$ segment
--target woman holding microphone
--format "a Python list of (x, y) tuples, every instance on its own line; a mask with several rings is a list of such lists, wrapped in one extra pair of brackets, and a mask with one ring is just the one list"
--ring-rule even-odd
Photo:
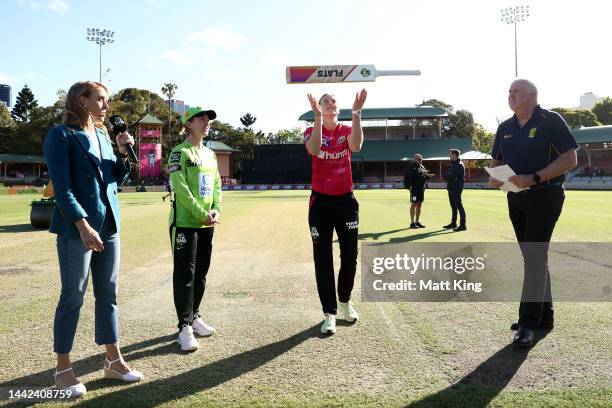
[[(363, 131), (361, 125), (361, 110), (367, 97), (367, 90), (363, 89), (356, 95), (352, 109), (352, 126), (346, 126), (338, 123), (338, 110), (335, 97), (325, 93), (318, 101), (309, 93), (308, 98), (315, 116), (314, 125), (306, 130), (304, 136), (305, 145), (312, 161), (312, 192), (309, 204), (309, 226), (312, 239), (317, 287), (325, 318), (321, 328), (321, 333), (332, 334), (336, 333), (336, 313), (339, 306), (343, 319), (354, 323), (359, 317), (349, 300), (354, 284), (358, 247), (358, 215), (359, 205), (352, 191), (351, 153), (360, 151), (363, 141)], [(340, 247), (341, 265), (338, 277), (338, 306), (333, 263), (332, 238), (335, 229)]]
[(79, 316), (91, 269), (95, 301), (95, 342), (106, 347), (106, 357), (104, 365), (104, 376), (128, 382), (140, 381), (143, 377), (142, 373), (130, 369), (122, 358), (118, 343), (117, 285), (120, 256), (120, 219), (117, 186), (125, 182), (129, 174), (126, 145), (134, 143), (133, 139), (126, 131), (117, 136), (118, 155), (113, 152), (113, 146), (103, 122), (108, 108), (108, 89), (101, 82), (76, 82), (68, 91), (63, 116), (63, 124), (50, 129), (44, 142), (44, 152), (55, 194), (55, 206), (51, 219), (50, 232), (57, 234), (57, 244), (61, 281), (61, 293), (54, 320), (54, 350), (57, 354), (57, 368), (54, 376), (57, 387), (71, 391), (73, 398), (86, 394), (86, 387), (78, 381), (71, 365), (69, 354), (72, 348)]

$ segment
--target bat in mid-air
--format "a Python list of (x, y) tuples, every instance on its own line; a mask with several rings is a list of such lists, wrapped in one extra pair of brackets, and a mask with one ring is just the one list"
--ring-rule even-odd
[(330, 65), (326, 66), (288, 66), (286, 69), (286, 79), (288, 84), (321, 83), (360, 82), (374, 82), (378, 76), (400, 76), (421, 75), (421, 70), (377, 70), (374, 65)]

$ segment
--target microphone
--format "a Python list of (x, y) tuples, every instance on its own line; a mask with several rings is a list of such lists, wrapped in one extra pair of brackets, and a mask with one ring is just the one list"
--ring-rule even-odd
[[(127, 131), (127, 125), (121, 116), (117, 115), (114, 115), (109, 118), (109, 122), (111, 123), (112, 127), (112, 133), (116, 136), (121, 133)], [(135, 153), (131, 144), (126, 144), (126, 146), (130, 160), (135, 163), (138, 163), (139, 161)]]

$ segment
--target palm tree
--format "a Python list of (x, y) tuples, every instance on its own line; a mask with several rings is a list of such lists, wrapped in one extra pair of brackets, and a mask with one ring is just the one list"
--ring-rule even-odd
[(251, 113), (246, 113), (245, 115), (240, 118), (241, 123), (248, 129), (251, 126), (256, 122), (257, 118), (250, 114)]
[[(171, 125), (171, 115), (172, 117), (171, 101), (175, 94), (176, 89), (178, 89), (177, 85), (173, 83), (164, 83), (161, 89), (162, 93), (168, 98), (168, 106), (169, 110), (168, 125), (168, 134), (170, 137)], [(162, 149), (163, 147), (162, 141), (161, 138), (161, 134), (160, 136), (160, 144), (162, 144)]]

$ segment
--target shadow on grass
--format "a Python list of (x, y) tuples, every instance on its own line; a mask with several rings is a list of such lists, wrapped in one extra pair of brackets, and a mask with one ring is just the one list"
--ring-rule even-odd
[[(48, 387), (54, 385), (53, 375), (54, 371), (54, 367), (47, 370), (26, 376), (20, 377), (0, 384), (0, 388), (37, 388)], [(121, 347), (122, 354), (124, 355), (124, 359), (128, 362), (147, 356), (155, 354), (156, 349), (137, 352), (136, 351), (152, 346), (170, 341), (174, 342), (176, 336), (172, 334)], [(102, 370), (104, 359), (104, 353), (100, 353), (72, 363), (76, 376), (80, 376), (97, 371)]]
[[(126, 407), (131, 406), (156, 406), (174, 400), (180, 399), (214, 387), (241, 376), (256, 369), (278, 357), (311, 338), (321, 338), (326, 336), (321, 335), (318, 324), (282, 340), (272, 343), (219, 360), (168, 378), (164, 378), (132, 386), (88, 400), (83, 401), (78, 405), (87, 407), (101, 406), (105, 407), (116, 406)], [(101, 385), (101, 382), (95, 381), (99, 384), (86, 384), (87, 387)], [(160, 353), (166, 352), (167, 346), (165, 345)]]
[[(414, 234), (402, 237), (394, 237), (390, 238), (388, 242), (372, 243), (368, 243), (368, 245), (375, 246), (384, 245), (388, 243), (394, 244), (415, 241), (429, 237), (433, 236), (451, 234), (456, 233), (451, 229), (439, 229), (441, 230), (436, 230)], [(407, 229), (403, 229), (387, 232), (391, 233), (403, 231), (410, 228), (405, 228)]]
[[(457, 382), (438, 392), (408, 405), (407, 408), (448, 407), (465, 407), (476, 408), (487, 407), (491, 402), (509, 383), (528, 356), (529, 349), (518, 348), (511, 343), (498, 351), (468, 374)], [(549, 332), (540, 330), (536, 335), (535, 344), (544, 338)]]
[[(170, 377), (132, 385), (98, 397), (76, 402), (80, 406), (105, 407), (154, 406), (185, 397), (217, 386), (258, 368), (292, 349), (310, 338), (327, 338), (321, 333), (317, 324), (285, 339), (234, 355)], [(124, 358), (129, 362), (146, 357), (171, 353), (179, 353), (174, 334), (121, 348), (124, 354), (131, 353)], [(38, 387), (50, 385), (53, 370), (46, 371), (0, 384), (0, 387)], [(104, 355), (100, 354), (74, 363), (73, 365), (78, 375), (89, 372), (100, 370)], [(91, 391), (112, 385), (116, 387), (117, 381), (111, 382), (104, 379), (98, 379), (85, 384), (88, 390)], [(154, 349), (134, 353), (133, 351), (172, 340), (172, 343), (162, 345)], [(18, 402), (7, 406), (24, 406)], [(34, 405), (26, 401), (26, 405)]]
[[(379, 232), (373, 233), (367, 233), (359, 234), (358, 237), (359, 240), (372, 240), (377, 241), (383, 236), (400, 232), (410, 229), (408, 228), (401, 228), (403, 229), (399, 229)], [(337, 239), (332, 242), (337, 243), (338, 241)]]
[(5, 233), (13, 233), (26, 232), (41, 231), (45, 231), (45, 229), (40, 229), (34, 228), (31, 224), (27, 224), (5, 225), (0, 225), (0, 234)]

